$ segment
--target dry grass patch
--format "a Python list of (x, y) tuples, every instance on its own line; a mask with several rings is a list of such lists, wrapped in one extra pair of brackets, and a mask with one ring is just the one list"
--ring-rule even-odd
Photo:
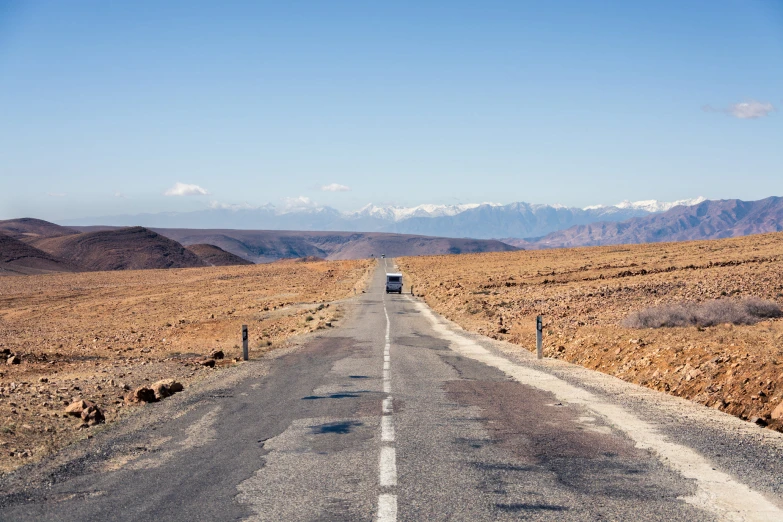
[(745, 325), (751, 325), (763, 320), (783, 316), (780, 306), (776, 303), (768, 300), (752, 298), (741, 300), (721, 299), (703, 302), (692, 302), (652, 307), (633, 313), (621, 322), (622, 326), (629, 328), (640, 328), (683, 327), (689, 326), (706, 327), (716, 326), (722, 324)]

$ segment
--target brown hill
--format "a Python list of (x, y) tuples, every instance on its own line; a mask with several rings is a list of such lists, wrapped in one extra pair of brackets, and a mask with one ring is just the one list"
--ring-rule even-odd
[(194, 244), (185, 248), (196, 255), (209, 266), (224, 266), (247, 265), (252, 265), (252, 262), (222, 249), (214, 245), (208, 244)]
[(49, 254), (10, 236), (0, 233), (0, 275), (24, 275), (41, 274), (57, 272), (76, 272), (80, 269), (72, 263)]
[(388, 257), (510, 251), (518, 249), (496, 240), (479, 240), (456, 238), (447, 238), (381, 233), (278, 231), (169, 229), (156, 229), (156, 232), (185, 245), (205, 243), (218, 246), (226, 251), (257, 263), (269, 262), (286, 258), (318, 257), (333, 260), (377, 257), (384, 253)]
[(187, 250), (180, 244), (143, 227), (132, 227), (112, 230), (84, 233), (67, 236), (37, 239), (30, 244), (55, 256), (65, 259), (88, 270), (124, 270), (182, 268), (205, 266), (204, 262), (195, 254)]
[(27, 240), (50, 237), (59, 237), (78, 233), (78, 231), (67, 227), (62, 226), (42, 220), (31, 218), (21, 218), (17, 219), (5, 220), (0, 221), (0, 233), (4, 233), (13, 238), (23, 240)]
[(524, 248), (553, 248), (680, 241), (736, 237), (754, 234), (783, 231), (783, 198), (771, 197), (759, 201), (723, 200), (710, 200), (694, 206), (678, 206), (666, 212), (619, 222), (603, 222), (577, 226), (536, 239), (508, 239), (503, 241)]

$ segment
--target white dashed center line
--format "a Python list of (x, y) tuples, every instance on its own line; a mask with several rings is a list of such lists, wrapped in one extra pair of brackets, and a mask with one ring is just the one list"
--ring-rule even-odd
[(381, 438), (382, 442), (394, 442), (394, 428), (391, 415), (386, 415), (382, 417), (381, 428)]
[[(397, 485), (396, 453), (393, 444), (395, 437), (393, 418), (393, 400), (390, 394), (382, 401), (381, 434), (381, 445), (379, 467), (379, 483), (381, 488), (391, 488)], [(395, 522), (397, 517), (397, 495), (392, 493), (382, 493), (379, 495), (376, 521), (381, 522)], [(386, 319), (386, 330), (383, 360), (383, 393), (391, 394), (391, 369), (390, 346), (390, 321), (384, 299), (384, 312)]]

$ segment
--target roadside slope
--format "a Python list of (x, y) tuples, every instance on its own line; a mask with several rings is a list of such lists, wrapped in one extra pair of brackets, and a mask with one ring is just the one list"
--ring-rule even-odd
[(342, 318), (340, 307), (330, 303), (355, 295), (357, 287), (363, 286), (371, 261), (338, 261), (334, 262), (276, 264), (172, 270), (115, 271), (0, 278), (0, 354), (17, 356), (19, 364), (3, 364), (0, 373), (0, 449), (0, 473), (28, 464), (100, 428), (80, 428), (81, 419), (64, 415), (65, 405), (76, 398), (94, 401), (104, 412), (108, 423), (115, 421), (134, 408), (122, 403), (128, 391), (171, 377), (187, 386), (215, 370), (197, 362), (218, 349), (226, 356), (216, 366), (231, 365), (241, 354), (241, 327), (248, 324), (251, 359), (283, 345), (290, 337), (339, 325)]
[(723, 240), (473, 255), (398, 259), (415, 291), (435, 310), (472, 332), (535, 349), (535, 316), (544, 315), (544, 353), (639, 384), (691, 400), (778, 429), (783, 429), (783, 384), (780, 379), (783, 356), (779, 349), (783, 334), (783, 319), (768, 319), (753, 325), (722, 324), (717, 326), (640, 329), (622, 327), (620, 323), (633, 312), (657, 305), (674, 305), (688, 301), (702, 302), (718, 299), (764, 298), (783, 306), (783, 233)]

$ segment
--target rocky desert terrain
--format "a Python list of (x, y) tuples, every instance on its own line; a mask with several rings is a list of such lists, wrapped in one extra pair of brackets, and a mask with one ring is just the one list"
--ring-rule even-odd
[(338, 325), (341, 315), (339, 300), (360, 291), (372, 265), (371, 261), (295, 262), (231, 267), (105, 272), (68, 273), (0, 278), (0, 472), (6, 472), (37, 459), (81, 437), (88, 437), (104, 420), (110, 423), (137, 408), (163, 398), (223, 367), (236, 364), (241, 354), (241, 325), (248, 324), (251, 359), (283, 344), (288, 337)]
[(544, 356), (558, 358), (703, 404), (783, 432), (783, 318), (763, 318), (754, 324), (722, 324), (651, 328), (626, 327), (637, 312), (653, 307), (662, 307), (677, 311), (682, 303), (709, 303), (716, 300), (740, 304), (753, 297), (768, 300), (774, 309), (783, 304), (783, 232), (719, 240), (447, 256), (398, 258), (398, 263), (415, 290), (431, 307), (468, 330), (519, 345), (520, 349), (535, 350), (535, 318), (540, 314), (544, 319)]

